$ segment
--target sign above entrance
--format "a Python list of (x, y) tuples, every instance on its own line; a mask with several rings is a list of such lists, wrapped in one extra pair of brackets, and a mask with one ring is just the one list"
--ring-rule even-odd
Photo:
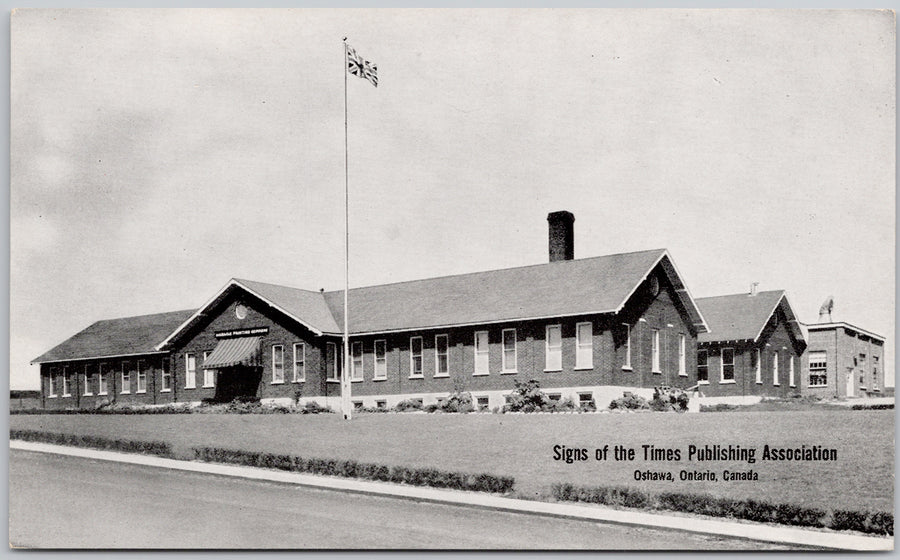
[(253, 327), (255, 328), (237, 329), (215, 332), (215, 337), (219, 339), (224, 338), (229, 338), (245, 336), (251, 336), (266, 335), (269, 331), (269, 327)]

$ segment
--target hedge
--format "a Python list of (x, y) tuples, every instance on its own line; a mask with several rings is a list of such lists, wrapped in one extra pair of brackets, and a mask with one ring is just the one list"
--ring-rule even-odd
[(720, 517), (726, 517), (768, 523), (810, 527), (827, 527), (838, 530), (852, 530), (868, 533), (893, 536), (893, 514), (886, 512), (865, 512), (842, 510), (833, 510), (830, 514), (824, 510), (789, 504), (777, 504), (751, 499), (745, 500), (715, 497), (710, 495), (669, 492), (649, 494), (640, 490), (623, 487), (594, 487), (578, 486), (567, 483), (553, 484), (552, 491), (555, 500), (582, 502), (647, 509), (666, 510)]
[(164, 457), (173, 457), (172, 451), (169, 443), (157, 441), (142, 441), (111, 439), (97, 436), (79, 435), (17, 429), (10, 431), (10, 439), (89, 448), (156, 455)]
[(208, 462), (238, 464), (248, 466), (269, 468), (322, 475), (338, 476), (407, 484), (411, 485), (495, 493), (509, 493), (514, 487), (514, 478), (497, 476), (485, 473), (474, 474), (458, 472), (444, 471), (432, 468), (421, 468), (397, 466), (390, 466), (346, 460), (312, 458), (209, 447), (193, 447), (195, 459)]

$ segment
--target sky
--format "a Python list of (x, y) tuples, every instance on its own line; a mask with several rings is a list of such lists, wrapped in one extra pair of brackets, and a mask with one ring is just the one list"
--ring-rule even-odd
[(893, 385), (895, 250), (895, 18), (887, 11), (657, 10), (21, 10), (11, 15), (10, 230), (10, 388), (38, 389), (38, 370), (28, 362), (97, 320), (200, 307), (233, 277), (312, 289), (340, 290), (344, 283), (344, 37), (365, 58), (378, 64), (379, 87), (353, 76), (346, 78), (351, 287), (547, 262), (547, 213), (567, 209), (575, 214), (575, 258), (666, 247), (694, 297), (746, 292), (754, 281), (761, 290), (784, 289), (800, 320), (816, 323), (821, 302), (834, 296), (833, 317), (886, 336), (885, 374)]

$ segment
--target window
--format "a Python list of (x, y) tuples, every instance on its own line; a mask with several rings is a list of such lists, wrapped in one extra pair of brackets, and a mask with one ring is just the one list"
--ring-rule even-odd
[(130, 362), (122, 362), (121, 377), (121, 381), (120, 394), (131, 394), (131, 379)]
[(791, 387), (795, 387), (795, 372), (794, 357), (790, 355), (788, 364), (789, 366), (789, 383)]
[(550, 401), (557, 402), (561, 401), (562, 395), (559, 393), (551, 393), (547, 395)]
[(83, 396), (92, 396), (92, 381), (94, 373), (94, 365), (85, 365), (85, 372), (83, 377), (84, 381), (84, 387)]
[(449, 342), (448, 335), (444, 334), (435, 336), (435, 376), (449, 376)]
[(722, 353), (722, 363), (721, 382), (734, 382), (734, 348), (723, 348)]
[(474, 345), (475, 350), (474, 363), (474, 373), (477, 375), (485, 375), (489, 373), (489, 344), (488, 331), (476, 331)]
[(810, 387), (816, 387), (827, 386), (827, 353), (824, 351), (809, 352), (809, 378), (808, 383)]
[(99, 366), (98, 375), (98, 395), (107, 395), (108, 391), (107, 379), (106, 364), (101, 363)]
[(684, 334), (679, 334), (679, 353), (678, 370), (680, 376), (687, 376), (686, 367), (686, 338)]
[(516, 329), (504, 329), (502, 332), (503, 352), (502, 357), (502, 372), (516, 372), (517, 368), (517, 356), (516, 333)]
[(374, 379), (386, 379), (386, 340), (376, 340), (374, 343), (374, 352), (375, 364)]
[(593, 368), (593, 346), (592, 323), (586, 322), (577, 324), (576, 329), (576, 360), (575, 369), (589, 369)]
[(169, 368), (169, 360), (164, 357), (161, 361), (161, 385), (160, 392), (170, 392), (172, 387), (172, 377), (171, 372)]
[(386, 409), (387, 407), (387, 401), (385, 400), (376, 400), (376, 408), (379, 409)]
[(196, 387), (196, 356), (192, 353), (187, 353), (185, 356), (186, 371), (185, 388), (188, 389), (192, 389)]
[(476, 399), (477, 406), (477, 410), (481, 411), (489, 409), (489, 397), (485, 396), (478, 396)]
[(581, 409), (588, 408), (593, 408), (594, 406), (593, 396), (591, 392), (585, 393), (578, 393), (579, 401), (579, 405)]
[(332, 342), (326, 342), (326, 380), (331, 381), (339, 381), (337, 366), (336, 368), (336, 344)]
[(878, 372), (879, 356), (873, 356), (873, 391), (880, 391), (878, 383)]
[(627, 324), (622, 324), (625, 328), (625, 358), (623, 366), (623, 370), (624, 369), (632, 370), (631, 359), (631, 325)]
[(56, 385), (57, 383), (56, 378), (58, 374), (58, 368), (52, 366), (49, 371), (48, 380), (49, 384), (48, 391), (48, 397), (56, 397)]
[(146, 377), (146, 363), (142, 360), (137, 360), (137, 372), (136, 389), (136, 393), (146, 393), (147, 382)]
[(212, 351), (204, 351), (203, 354), (203, 388), (210, 388), (215, 386), (215, 378), (216, 370), (212, 369), (207, 369), (205, 365), (209, 357), (212, 353)]
[(708, 373), (708, 351), (706, 350), (698, 349), (697, 354), (697, 371), (698, 383), (708, 383), (709, 378)]
[(410, 340), (410, 378), (423, 377), (422, 362), (422, 358), (423, 342), (421, 337), (412, 337)]
[(773, 355), (773, 361), (772, 365), (773, 371), (773, 385), (777, 386), (780, 385), (779, 378), (779, 356), (776, 350)]
[(354, 341), (351, 346), (352, 359), (351, 362), (351, 373), (350, 378), (354, 381), (361, 381), (364, 379), (363, 362), (363, 341)]
[(293, 382), (301, 382), (305, 381), (305, 343), (293, 343), (293, 350), (294, 361), (293, 370)]
[(68, 366), (63, 366), (62, 371), (62, 396), (67, 397), (71, 396), (70, 389), (70, 385), (69, 370)]
[(654, 329), (652, 333), (652, 373), (661, 373), (660, 360), (660, 332), (658, 329)]
[(560, 371), (562, 368), (562, 350), (561, 329), (561, 325), (546, 325), (546, 348), (545, 371)]
[(762, 381), (761, 360), (760, 349), (755, 349), (751, 355), (752, 364), (754, 368), (755, 374), (756, 383), (761, 385)]
[(272, 350), (272, 384), (284, 383), (284, 347), (281, 345), (273, 345)]
[(353, 401), (353, 403), (352, 403), (355, 410), (362, 410), (363, 408), (363, 402), (361, 401)]

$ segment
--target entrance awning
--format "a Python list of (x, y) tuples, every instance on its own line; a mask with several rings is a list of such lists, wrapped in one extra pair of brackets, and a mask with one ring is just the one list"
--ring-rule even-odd
[(260, 365), (259, 348), (260, 337), (242, 337), (220, 340), (213, 352), (207, 357), (202, 366), (203, 369), (216, 369), (240, 365), (254, 366)]

